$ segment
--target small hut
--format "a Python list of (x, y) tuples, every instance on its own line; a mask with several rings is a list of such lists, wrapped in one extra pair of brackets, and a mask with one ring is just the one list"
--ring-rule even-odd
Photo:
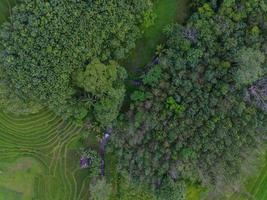
[(91, 163), (91, 159), (87, 157), (81, 157), (80, 162), (80, 166), (82, 169), (89, 168), (89, 167)]

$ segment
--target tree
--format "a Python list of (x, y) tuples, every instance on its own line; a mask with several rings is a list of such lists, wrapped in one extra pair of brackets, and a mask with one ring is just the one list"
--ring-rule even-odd
[(86, 92), (86, 96), (94, 100), (96, 102), (92, 104), (93, 109), (92, 112), (95, 117), (96, 121), (100, 123), (103, 126), (107, 126), (116, 119), (123, 101), (125, 92), (124, 81), (127, 75), (125, 69), (119, 66), (116, 62), (112, 61), (107, 65), (105, 65), (98, 60), (93, 60), (86, 68), (84, 71), (80, 70), (76, 73), (73, 76), (74, 81), (77, 86)]
[(125, 89), (124, 88), (120, 88), (118, 89), (113, 89), (109, 91), (107, 95), (103, 96), (95, 105), (94, 108), (94, 114), (96, 119), (102, 126), (106, 126), (110, 125), (112, 121), (114, 121), (117, 117), (119, 113), (119, 109), (123, 102), (124, 98)]
[(26, 114), (32, 114), (36, 113), (42, 109), (42, 106), (32, 101), (27, 101), (24, 99), (19, 98), (13, 91), (10, 91), (8, 87), (6, 82), (4, 81), (2, 75), (4, 74), (0, 72), (0, 109), (6, 111), (4, 112), (13, 113), (17, 115)]
[(237, 52), (236, 61), (238, 64), (239, 68), (236, 73), (236, 79), (237, 83), (242, 85), (243, 84), (247, 85), (252, 83), (257, 80), (263, 75), (263, 71), (262, 66), (265, 61), (265, 55), (259, 50), (255, 50), (251, 48), (242, 48)]
[(166, 178), (162, 184), (162, 187), (160, 191), (159, 192), (158, 196), (158, 200), (185, 200), (186, 198), (186, 184), (183, 182), (178, 182), (173, 180), (169, 178), (167, 180)]
[(150, 85), (153, 86), (157, 84), (159, 82), (161, 74), (161, 68), (157, 66), (153, 67), (144, 77), (143, 80), (144, 84)]
[(108, 93), (113, 87), (117, 85), (120, 87), (122, 86), (127, 73), (124, 68), (120, 67), (116, 62), (112, 61), (111, 61), (109, 65), (105, 65), (98, 60), (94, 60), (86, 67), (85, 71), (78, 71), (76, 76), (74, 76), (74, 79), (77, 85), (78, 86), (94, 96), (100, 96), (100, 97)]

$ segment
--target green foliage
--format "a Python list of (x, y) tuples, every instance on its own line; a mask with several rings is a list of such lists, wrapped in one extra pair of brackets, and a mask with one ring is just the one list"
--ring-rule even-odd
[(158, 196), (158, 200), (185, 200), (186, 198), (186, 184), (183, 182), (176, 182), (171, 179), (167, 178), (169, 179), (164, 180), (163, 184), (162, 182), (162, 187), (160, 191)]
[(133, 101), (137, 101), (141, 102), (145, 100), (146, 99), (146, 95), (145, 92), (141, 91), (134, 91), (131, 95), (131, 100)]
[(112, 190), (112, 185), (108, 183), (107, 183), (105, 178), (101, 178), (103, 179), (97, 179), (95, 183), (91, 183), (90, 186), (90, 194), (91, 200), (109, 200), (110, 195)]
[[(88, 91), (97, 93), (107, 91), (112, 81), (107, 79), (109, 75), (116, 79), (115, 70), (115, 64), (111, 61), (112, 70), (107, 70), (107, 67), (98, 62), (95, 58), (102, 62), (121, 59), (135, 46), (136, 39), (141, 35), (140, 26), (142, 25), (144, 16), (151, 6), (150, 0), (139, 0), (135, 1), (127, 0), (118, 0), (80, 1), (67, 0), (63, 1), (54, 0), (48, 1), (39, 1), (23, 0), (13, 8), (9, 22), (4, 23), (1, 29), (0, 39), (1, 41), (1, 66), (4, 76), (4, 80), (7, 84), (9, 90), (17, 96), (27, 102), (32, 101), (43, 106), (48, 107), (65, 118), (73, 118), (80, 122), (90, 119), (92, 121), (91, 111), (95, 101)], [(72, 76), (78, 72), (78, 85), (72, 80)], [(88, 64), (93, 63), (92, 69), (87, 69)], [(99, 88), (95, 84), (100, 82)], [(82, 85), (84, 89), (78, 87)], [(94, 71), (98, 66), (98, 70)], [(91, 83), (95, 83), (94, 87)]]
[(94, 60), (86, 67), (85, 71), (79, 71), (72, 76), (77, 86), (83, 89), (87, 94), (88, 100), (84, 105), (89, 109), (82, 111), (78, 112), (82, 115), (81, 119), (87, 116), (87, 110), (91, 110), (90, 109), (92, 105), (93, 108), (92, 112), (95, 117), (96, 121), (100, 123), (102, 126), (106, 126), (116, 119), (121, 105), (123, 101), (125, 92), (124, 83), (124, 79), (126, 78), (127, 74), (124, 68), (120, 67), (115, 61), (111, 61), (109, 65), (105, 65), (98, 60)]
[[(128, 72), (135, 74), (135, 70), (137, 66), (142, 67), (147, 66), (153, 56), (158, 45), (164, 41), (164, 36), (163, 31), (166, 26), (172, 23), (177, 20), (182, 23), (184, 22), (188, 15), (189, 0), (153, 0), (153, 13), (151, 18), (148, 9), (149, 21), (155, 15), (155, 23), (151, 26), (143, 30), (144, 33), (142, 38), (136, 43), (136, 47), (132, 53), (124, 59), (125, 66)], [(143, 28), (146, 24), (150, 25), (150, 23), (144, 23)]]
[(31, 114), (38, 113), (42, 108), (43, 107), (39, 105), (32, 101), (26, 101), (20, 98), (10, 91), (9, 90), (5, 84), (0, 83), (0, 108), (6, 112), (10, 112), (16, 114), (16, 115), (25, 114)]
[(177, 114), (179, 114), (185, 111), (185, 107), (184, 106), (177, 103), (173, 97), (168, 97), (167, 100), (167, 108), (173, 111)]
[(137, 183), (132, 179), (130, 177), (127, 173), (121, 173), (119, 177), (120, 183), (120, 187), (117, 196), (118, 199), (123, 200), (156, 200), (155, 196), (153, 194), (146, 186), (141, 183)]
[(203, 6), (198, 9), (199, 14), (204, 15), (207, 17), (213, 17), (211, 16), (215, 13), (214, 12), (208, 3), (205, 3)]
[(242, 48), (237, 52), (237, 56), (236, 60), (238, 64), (241, 67), (237, 70), (236, 75), (236, 79), (237, 83), (247, 85), (252, 83), (257, 80), (263, 75), (263, 71), (262, 66), (265, 61), (265, 55), (259, 50), (255, 50), (251, 48)]
[[(126, 77), (126, 73), (125, 69), (119, 66), (118, 65), (118, 64), (113, 61), (108, 65), (105, 65), (98, 60), (94, 60), (86, 67), (85, 71), (78, 71), (76, 76), (74, 76), (75, 81), (76, 79), (77, 86), (78, 86), (84, 89), (85, 91), (90, 93), (95, 96), (100, 96), (100, 97), (109, 92), (114, 86), (116, 84), (120, 86)], [(119, 77), (120, 74), (124, 75), (122, 76), (124, 77)]]
[(152, 7), (151, 5), (151, 9), (146, 12), (144, 16), (143, 29), (146, 29), (154, 25), (155, 23), (155, 19), (156, 21), (157, 16), (153, 11)]
[(3, 74), (0, 70), (0, 109), (6, 111), (4, 112), (9, 112), (13, 113), (17, 115), (24, 114), (32, 114), (36, 113), (41, 110), (42, 106), (39, 105), (32, 101), (27, 101), (24, 99), (22, 99), (20, 98), (11, 91), (9, 89), (6, 82), (2, 80), (4, 79)]
[[(118, 152), (119, 160), (118, 165), (122, 168), (128, 170), (134, 178), (161, 188), (166, 180), (183, 180), (219, 187), (227, 180), (234, 179), (238, 173), (243, 159), (242, 153), (245, 149), (253, 147), (258, 144), (258, 139), (266, 129), (266, 113), (260, 111), (252, 105), (246, 103), (244, 96), (244, 90), (247, 84), (255, 81), (266, 73), (262, 70), (266, 63), (265, 57), (267, 53), (265, 49), (267, 28), (265, 24), (267, 17), (267, 6), (265, 1), (261, 0), (248, 3), (244, 1), (211, 1), (201, 0), (194, 3), (198, 6), (195, 12), (184, 26), (178, 25), (169, 26), (166, 30), (167, 41), (165, 51), (159, 58), (160, 79), (156, 79), (157, 85), (152, 81), (139, 87), (139, 91), (149, 95), (144, 99), (135, 98), (130, 107), (129, 113), (118, 123), (115, 136), (111, 139), (113, 152)], [(264, 94), (266, 88), (257, 86), (257, 90)], [(260, 31), (251, 31), (256, 25)], [(149, 72), (149, 81), (155, 77)]]
[(94, 177), (98, 177), (100, 174), (100, 161), (101, 161), (99, 153), (95, 150), (88, 148), (86, 149), (81, 149), (81, 155), (83, 158), (87, 158), (90, 159), (90, 163), (89, 168), (90, 176), (96, 178)]
[(106, 126), (110, 125), (112, 121), (114, 121), (117, 117), (119, 113), (119, 109), (122, 104), (124, 99), (124, 95), (125, 91), (124, 86), (123, 88), (113, 89), (112, 89), (95, 104), (94, 108), (94, 112), (95, 118), (102, 126)]
[(156, 66), (154, 67), (144, 76), (143, 80), (144, 84), (145, 84), (152, 86), (156, 86), (154, 85), (158, 84), (159, 80), (160, 80), (161, 74), (162, 71), (160, 67)]

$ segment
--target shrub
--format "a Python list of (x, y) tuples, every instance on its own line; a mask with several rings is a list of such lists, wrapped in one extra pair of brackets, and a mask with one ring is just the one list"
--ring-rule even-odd
[(98, 179), (93, 183), (90, 184), (90, 194), (91, 200), (109, 200), (110, 195), (112, 191), (112, 185), (108, 183), (107, 183), (105, 178), (101, 178), (103, 179)]

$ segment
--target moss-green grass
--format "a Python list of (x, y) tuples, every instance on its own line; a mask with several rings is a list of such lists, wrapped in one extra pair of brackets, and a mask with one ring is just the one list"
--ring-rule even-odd
[(81, 128), (72, 123), (67, 123), (48, 111), (44, 110), (36, 115), (23, 116), (21, 117), (10, 115), (0, 112), (0, 172), (0, 199), (4, 200), (7, 195), (11, 196), (13, 195), (15, 199), (22, 200), (36, 199), (41, 200), (79, 200), (88, 199), (89, 174), (87, 169), (80, 169), (79, 162), (78, 145), (72, 145), (77, 143), (80, 137)]
[(267, 198), (267, 152), (265, 155), (264, 162), (262, 165), (259, 169), (260, 169), (256, 174), (251, 176), (252, 177), (248, 177), (245, 183), (245, 191), (238, 193), (233, 194), (228, 200), (266, 200)]
[(204, 197), (206, 193), (206, 189), (197, 185), (189, 185), (187, 189), (186, 198), (186, 200), (202, 200)]
[(22, 158), (24, 159), (20, 159), (12, 161), (1, 162), (0, 165), (0, 199), (31, 199), (33, 192), (33, 188), (34, 180), (35, 176), (36, 176), (41, 173), (42, 169), (38, 162), (31, 158)]
[(0, 24), (1, 24), (5, 21), (7, 20), (7, 15), (8, 17), (11, 12), (12, 6), (14, 6), (17, 1), (18, 0), (0, 0)]
[(248, 182), (248, 191), (256, 198), (254, 199), (261, 200), (266, 200), (267, 198), (267, 155), (266, 153), (265, 160), (265, 164), (258, 175), (254, 178), (250, 179)]

